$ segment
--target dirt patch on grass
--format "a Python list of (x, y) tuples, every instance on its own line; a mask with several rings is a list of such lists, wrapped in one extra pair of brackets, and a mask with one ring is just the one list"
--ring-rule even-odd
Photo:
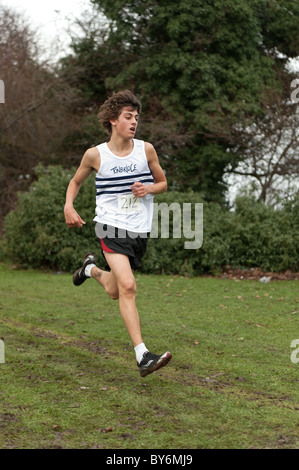
[(118, 354), (117, 352), (108, 350), (106, 346), (104, 346), (105, 342), (100, 340), (96, 341), (77, 340), (75, 341), (69, 341), (65, 344), (68, 346), (73, 346), (79, 348), (86, 349), (92, 353), (106, 357), (106, 358), (110, 356), (117, 356)]
[(1, 428), (1, 424), (14, 421), (18, 421), (20, 419), (16, 416), (17, 415), (8, 412), (0, 414), (0, 426)]
[(44, 338), (48, 338), (56, 340), (62, 340), (61, 344), (65, 346), (71, 346), (76, 347), (80, 349), (86, 349), (92, 353), (107, 357), (111, 355), (118, 355), (118, 353), (109, 351), (105, 345), (105, 341), (100, 340), (94, 341), (88, 341), (84, 339), (75, 339), (66, 335), (59, 334), (50, 330), (47, 330), (40, 328), (33, 327), (31, 331), (35, 336)]
[(269, 280), (273, 281), (284, 280), (284, 281), (297, 280), (299, 279), (299, 272), (293, 272), (289, 270), (283, 272), (277, 273), (268, 271), (264, 271), (259, 268), (232, 268), (228, 266), (224, 268), (224, 269), (221, 275), (217, 277), (229, 279), (240, 279), (259, 280), (263, 278), (270, 278)]
[(285, 395), (276, 395), (273, 393), (268, 393), (246, 387), (242, 388), (241, 383), (245, 383), (249, 381), (249, 378), (237, 376), (235, 377), (228, 377), (226, 373), (222, 372), (212, 372), (207, 376), (200, 376), (195, 374), (190, 371), (182, 371), (180, 367), (176, 367), (176, 373), (172, 376), (172, 380), (180, 383), (184, 386), (196, 386), (200, 388), (207, 388), (219, 393), (227, 393), (231, 394), (233, 392), (234, 396), (241, 398), (246, 398), (246, 400), (266, 405), (274, 405), (283, 408), (287, 408), (295, 411), (299, 409), (299, 403), (296, 403), (291, 396)]

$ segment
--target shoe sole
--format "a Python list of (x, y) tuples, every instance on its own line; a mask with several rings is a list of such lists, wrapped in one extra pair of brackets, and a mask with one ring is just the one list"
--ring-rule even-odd
[(169, 352), (165, 352), (167, 353), (164, 353), (156, 364), (151, 368), (149, 368), (142, 370), (139, 371), (142, 378), (156, 371), (162, 367), (166, 366), (171, 359), (172, 358), (172, 354)]
[[(95, 262), (95, 259), (92, 253), (87, 253), (89, 254), (86, 254), (83, 262), (83, 266), (81, 268), (77, 269), (73, 275), (73, 284), (76, 286), (80, 286), (87, 278), (86, 276), (85, 278), (76, 280), (77, 273), (78, 273), (89, 264), (90, 264)], [(84, 266), (84, 265), (87, 260), (87, 259), (90, 255), (90, 258), (92, 255), (93, 259), (94, 260), (92, 260)]]
[(77, 269), (73, 275), (73, 283), (75, 286), (79, 286), (80, 285), (87, 279), (86, 277), (82, 279), (76, 280), (77, 273), (79, 273), (82, 269), (83, 268), (79, 268), (78, 271)]

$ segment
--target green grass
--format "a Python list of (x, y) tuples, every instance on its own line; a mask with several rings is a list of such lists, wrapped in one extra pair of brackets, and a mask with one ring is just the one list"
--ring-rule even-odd
[(0, 448), (155, 449), (238, 448), (299, 448), (298, 414), (299, 410), (298, 389), (299, 365), (291, 362), (291, 340), (299, 338), (298, 321), (298, 281), (281, 281), (264, 284), (254, 281), (145, 275), (136, 274), (137, 286), (137, 300), (145, 344), (154, 352), (163, 352), (168, 348), (173, 354), (173, 359), (167, 367), (145, 378), (139, 376), (133, 349), (119, 313), (117, 301), (111, 301), (93, 279), (78, 288), (73, 286), (70, 275), (16, 270), (1, 264), (0, 335), (5, 344), (5, 363), (0, 365)]

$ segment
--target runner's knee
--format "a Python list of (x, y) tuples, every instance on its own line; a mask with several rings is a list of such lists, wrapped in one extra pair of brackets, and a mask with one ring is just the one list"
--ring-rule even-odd
[(125, 279), (119, 282), (119, 289), (122, 294), (127, 295), (135, 295), (136, 293), (136, 283), (134, 278), (128, 278), (130, 279)]
[(109, 295), (112, 300), (117, 300), (119, 299), (119, 295), (118, 291), (111, 290), (107, 289), (109, 290), (106, 289), (107, 294)]
[(105, 288), (106, 293), (109, 295), (112, 300), (117, 300), (119, 298), (119, 294), (118, 290), (117, 285), (112, 284), (114, 283), (110, 283), (106, 285)]
[(111, 299), (114, 300), (118, 300), (119, 299), (119, 295), (117, 294), (110, 294)]

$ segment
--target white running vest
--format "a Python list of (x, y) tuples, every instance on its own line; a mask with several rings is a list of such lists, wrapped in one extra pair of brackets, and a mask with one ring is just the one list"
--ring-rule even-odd
[(96, 214), (94, 221), (109, 225), (130, 231), (140, 233), (150, 232), (152, 223), (153, 211), (153, 195), (148, 194), (144, 197), (140, 198), (136, 198), (133, 194), (130, 188), (135, 182), (140, 182), (144, 184), (154, 184), (154, 179), (148, 165), (143, 140), (133, 139), (134, 146), (132, 152), (128, 155), (124, 157), (119, 157), (111, 152), (106, 142), (97, 146), (101, 159), (100, 169), (96, 174)]

